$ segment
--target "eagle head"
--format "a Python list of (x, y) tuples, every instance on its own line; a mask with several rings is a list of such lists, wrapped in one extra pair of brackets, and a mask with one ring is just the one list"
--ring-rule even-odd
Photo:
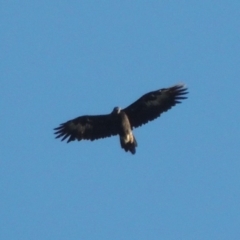
[(112, 114), (119, 114), (121, 112), (121, 108), (119, 107), (114, 107), (113, 112), (112, 110)]

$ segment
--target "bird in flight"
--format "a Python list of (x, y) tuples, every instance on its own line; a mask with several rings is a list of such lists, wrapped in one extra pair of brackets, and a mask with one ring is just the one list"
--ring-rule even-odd
[(182, 83), (168, 88), (164, 88), (147, 93), (131, 104), (127, 107), (123, 109), (116, 106), (110, 114), (100, 115), (87, 115), (81, 116), (63, 123), (58, 128), (54, 128), (56, 136), (56, 138), (61, 138), (62, 141), (66, 139), (68, 143), (75, 140), (81, 141), (82, 140), (91, 140), (91, 141), (102, 138), (110, 137), (114, 135), (119, 135), (121, 147), (126, 151), (130, 151), (133, 155), (136, 152), (137, 142), (133, 134), (133, 129), (141, 126), (159, 117), (162, 113), (167, 111), (177, 104), (181, 103), (181, 100), (186, 99), (187, 89)]

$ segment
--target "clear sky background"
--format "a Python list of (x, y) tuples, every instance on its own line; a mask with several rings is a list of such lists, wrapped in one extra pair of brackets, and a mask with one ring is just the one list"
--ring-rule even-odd
[[(240, 239), (240, 52), (240, 0), (144, 1), (54, 1), (11, 1), (0, 1), (0, 107), (1, 111), (0, 168), (0, 240), (44, 239), (123, 240), (170, 240), (181, 239), (185, 240)], [(189, 87), (189, 98), (153, 122), (134, 130), (139, 145), (135, 154), (126, 153), (120, 148), (118, 136), (93, 142), (86, 141), (67, 143), (54, 139), (53, 128), (70, 119), (87, 114), (107, 114), (116, 106), (125, 107), (147, 92), (174, 85), (182, 81)]]

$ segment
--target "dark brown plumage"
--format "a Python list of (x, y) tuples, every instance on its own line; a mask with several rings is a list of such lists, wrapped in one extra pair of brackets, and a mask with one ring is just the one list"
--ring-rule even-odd
[(81, 116), (63, 123), (58, 127), (53, 130), (55, 130), (56, 138), (62, 138), (61, 141), (67, 139), (67, 142), (77, 140), (79, 141), (84, 139), (92, 141), (101, 138), (109, 137), (115, 135), (119, 135), (121, 147), (126, 151), (130, 151), (133, 155), (136, 152), (137, 142), (131, 130), (140, 126), (159, 117), (162, 113), (167, 111), (177, 104), (186, 99), (187, 89), (184, 85), (180, 84), (169, 88), (165, 88), (145, 94), (136, 101), (124, 109), (117, 108), (116, 106), (110, 114), (102, 115), (94, 115), (96, 116), (89, 115)]

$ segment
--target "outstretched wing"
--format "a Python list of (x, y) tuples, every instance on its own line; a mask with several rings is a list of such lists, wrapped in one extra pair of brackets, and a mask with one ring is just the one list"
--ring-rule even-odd
[(156, 91), (150, 92), (144, 95), (136, 101), (123, 110), (127, 115), (132, 127), (138, 127), (148, 122), (153, 120), (158, 117), (164, 112), (167, 111), (177, 104), (182, 102), (180, 100), (186, 99), (187, 89), (184, 85), (180, 84), (169, 88), (164, 88)]
[(107, 114), (109, 115), (87, 116), (81, 116), (77, 118), (71, 120), (64, 123), (60, 124), (61, 125), (53, 130), (55, 130), (56, 138), (61, 138), (62, 141), (68, 138), (67, 141), (68, 142), (72, 141), (77, 140), (79, 141), (84, 139), (92, 141), (96, 139), (109, 137), (113, 135), (118, 135), (116, 120), (115, 116), (112, 114)]

